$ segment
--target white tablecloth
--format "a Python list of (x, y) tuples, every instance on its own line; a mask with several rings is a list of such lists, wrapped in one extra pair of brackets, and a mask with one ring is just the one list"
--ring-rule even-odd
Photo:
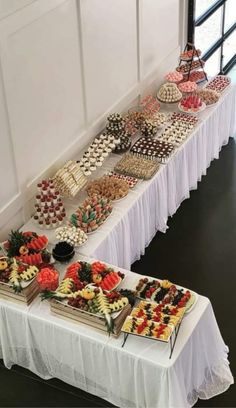
[[(233, 135), (236, 129), (236, 87), (231, 85), (223, 94), (218, 104), (211, 108), (207, 109), (199, 115), (200, 123), (188, 139), (176, 151), (167, 164), (162, 166), (155, 176), (149, 181), (140, 182), (123, 200), (114, 204), (114, 209), (110, 217), (99, 230), (89, 236), (88, 242), (80, 248), (80, 253), (129, 269), (132, 263), (140, 258), (158, 230), (164, 233), (168, 228), (167, 223), (168, 217), (175, 213), (183, 200), (190, 197), (190, 191), (197, 188), (197, 184), (206, 173), (211, 161), (219, 158), (219, 153), (223, 145), (227, 144), (229, 137)], [(96, 173), (96, 177), (112, 169), (120, 157), (113, 154), (106, 163), (103, 169)], [(80, 193), (79, 197), (69, 202), (67, 214), (70, 214), (86, 196)], [(24, 226), (24, 230), (38, 230), (30, 221)], [(47, 231), (50, 241), (55, 243), (55, 233)]]
[[(210, 302), (207, 298), (199, 296), (196, 304), (192, 310), (183, 320), (172, 356), (169, 360), (169, 345), (152, 340), (130, 336), (122, 349), (123, 335), (116, 339), (86, 325), (73, 323), (51, 315), (48, 302), (40, 302), (38, 297), (30, 307), (16, 304), (0, 299), (0, 358), (3, 358), (6, 367), (10, 368), (13, 364), (17, 364), (30, 370), (45, 379), (58, 378), (65, 382), (109, 401), (119, 407), (151, 408), (192, 407), (198, 398), (207, 399), (225, 391), (233, 382), (233, 378), (229, 368), (227, 357), (228, 350), (221, 337)], [(140, 276), (128, 271), (124, 271), (126, 276), (123, 286), (133, 288)]]

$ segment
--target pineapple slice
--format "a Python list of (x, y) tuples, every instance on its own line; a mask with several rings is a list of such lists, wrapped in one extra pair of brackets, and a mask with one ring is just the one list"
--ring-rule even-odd
[(11, 266), (11, 272), (9, 277), (9, 281), (13, 286), (14, 291), (18, 293), (19, 292), (21, 292), (22, 288), (21, 284), (20, 283), (20, 278), (18, 272), (18, 266), (15, 258), (13, 258), (13, 262)]
[(101, 291), (97, 294), (96, 299), (97, 299), (98, 311), (103, 314), (106, 320), (107, 328), (109, 334), (113, 332), (114, 327), (114, 323), (112, 318), (110, 314), (111, 313), (110, 306), (110, 305), (107, 298), (103, 293), (102, 289), (99, 290)]
[(63, 279), (58, 288), (58, 289), (55, 291), (63, 294), (67, 294), (65, 295), (72, 293), (72, 292), (74, 288), (74, 283), (73, 279), (69, 278), (65, 278), (67, 279)]
[(28, 281), (35, 277), (39, 270), (37, 267), (32, 265), (33, 266), (29, 266), (24, 272), (20, 274), (20, 278), (25, 281)]

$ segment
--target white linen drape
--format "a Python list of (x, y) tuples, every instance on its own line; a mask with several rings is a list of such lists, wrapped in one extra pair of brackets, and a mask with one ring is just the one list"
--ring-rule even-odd
[[(0, 299), (0, 356), (9, 369), (14, 363), (26, 368), (45, 379), (53, 378), (59, 378), (67, 383), (107, 400), (119, 407), (148, 408), (180, 408), (193, 406), (198, 397), (206, 399), (223, 392), (233, 383), (233, 378), (229, 368), (227, 357), (228, 350), (223, 341), (215, 319), (211, 304), (207, 298), (198, 295), (198, 301), (190, 313), (184, 317), (174, 351), (171, 359), (169, 359), (169, 345), (151, 340), (130, 335), (122, 349), (123, 335), (116, 339), (88, 326), (67, 321), (52, 315), (47, 302), (40, 302), (39, 298), (34, 301), (30, 307), (19, 305)], [(138, 274), (122, 270), (126, 275), (124, 286), (133, 289), (139, 278)]]

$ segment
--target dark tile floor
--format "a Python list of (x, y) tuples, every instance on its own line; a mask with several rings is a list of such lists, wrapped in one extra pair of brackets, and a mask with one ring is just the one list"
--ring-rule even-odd
[[(233, 373), (236, 373), (236, 332), (233, 327), (236, 320), (235, 290), (236, 284), (236, 258), (235, 254), (236, 240), (236, 144), (232, 138), (228, 145), (223, 148), (219, 160), (215, 160), (198, 186), (198, 190), (192, 192), (189, 200), (184, 201), (178, 211), (168, 223), (170, 228), (166, 234), (157, 233), (142, 259), (132, 265), (132, 270), (142, 274), (166, 278), (190, 288), (210, 298), (224, 339), (230, 350), (229, 356)], [(0, 406), (9, 407), (33, 407), (106, 407), (111, 406), (106, 402), (67, 385), (55, 379), (46, 382), (29, 372), (19, 367), (9, 370), (5, 369), (1, 361), (0, 366)], [(201, 407), (236, 407), (236, 391), (233, 385), (227, 392), (208, 401), (199, 401), (196, 406)]]

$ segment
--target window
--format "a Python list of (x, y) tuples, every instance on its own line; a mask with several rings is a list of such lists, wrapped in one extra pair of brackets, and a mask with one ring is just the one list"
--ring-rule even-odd
[(206, 61), (205, 70), (209, 76), (215, 75), (218, 73), (227, 73), (236, 63), (236, 0), (189, 0), (188, 19), (188, 42), (195, 44), (196, 48), (200, 48), (202, 52), (202, 59)]

